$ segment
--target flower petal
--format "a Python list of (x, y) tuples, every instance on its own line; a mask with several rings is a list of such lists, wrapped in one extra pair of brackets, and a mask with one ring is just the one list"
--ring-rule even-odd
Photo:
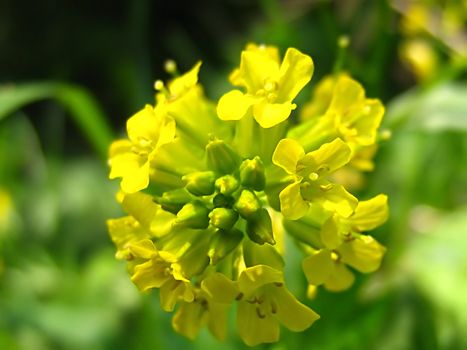
[(328, 280), (333, 268), (333, 263), (330, 251), (326, 249), (323, 249), (309, 256), (302, 261), (302, 267), (308, 282), (309, 283), (315, 285), (320, 285), (324, 283)]
[(160, 132), (159, 123), (160, 125), (159, 119), (154, 112), (154, 108), (150, 105), (146, 105), (143, 109), (138, 112), (128, 119), (126, 127), (129, 139), (135, 144), (140, 144), (141, 140), (145, 140), (142, 142), (148, 142), (152, 141), (156, 143), (159, 137), (159, 130)]
[(245, 296), (247, 298), (256, 290), (261, 287), (267, 284), (274, 283), (284, 283), (283, 272), (266, 265), (258, 265), (256, 266), (247, 268), (243, 270), (239, 277), (238, 281), (239, 289)]
[(275, 318), (265, 314), (264, 317), (259, 317), (255, 304), (251, 304), (247, 302), (239, 302), (237, 310), (237, 326), (238, 332), (243, 341), (249, 346), (254, 346), (263, 343), (271, 343), (279, 340), (280, 330), (278, 322)]
[(355, 280), (355, 276), (344, 264), (337, 262), (333, 262), (333, 268), (329, 277), (325, 283), (324, 286), (327, 290), (335, 292), (343, 291), (351, 287)]
[(274, 288), (271, 292), (273, 293), (273, 297), (277, 303), (277, 317), (284, 326), (293, 331), (298, 332), (305, 330), (313, 324), (320, 316), (307, 306), (301, 303), (283, 286), (279, 287), (275, 285), (270, 288)]
[(349, 242), (343, 243), (337, 250), (341, 257), (341, 261), (353, 267), (359, 271), (365, 273), (375, 272), (380, 266), (383, 257), (386, 250), (387, 249), (378, 242), (371, 236), (362, 235), (357, 238)]
[(298, 142), (292, 139), (287, 138), (281, 140), (277, 145), (272, 157), (273, 163), (278, 166), (285, 170), (289, 174), (295, 174), (298, 161), (305, 155), (303, 148)]
[(296, 182), (287, 186), (279, 195), (281, 207), (281, 211), (285, 218), (292, 220), (297, 220), (306, 215), (309, 208), (309, 204), (303, 199), (300, 190), (300, 182)]
[(206, 323), (207, 319), (207, 314), (206, 310), (200, 303), (196, 302), (189, 303), (183, 302), (180, 306), (175, 314), (172, 319), (172, 327), (179, 333), (185, 336), (190, 340), (194, 340), (198, 334), (202, 326)]
[(217, 110), (218, 117), (222, 120), (239, 120), (243, 118), (248, 111), (249, 108), (255, 103), (256, 99), (244, 94), (238, 90), (232, 90), (221, 97), (218, 103)]
[(234, 299), (238, 296), (239, 290), (235, 283), (224, 275), (218, 272), (209, 275), (201, 282), (201, 286), (202, 290), (206, 293), (209, 298), (215, 302), (228, 304), (232, 303)]
[(190, 88), (197, 84), (198, 80), (198, 75), (202, 62), (200, 61), (193, 66), (191, 70), (181, 76), (174, 79), (168, 85), (169, 90), (172, 98), (180, 96), (182, 94)]
[(341, 244), (342, 240), (339, 234), (339, 228), (338, 223), (334, 215), (327, 219), (322, 226), (320, 234), (321, 239), (326, 248), (330, 249), (334, 249)]
[(355, 213), (348, 220), (351, 225), (356, 228), (362, 232), (371, 230), (383, 224), (387, 220), (389, 213), (387, 201), (387, 195), (381, 194), (376, 196), (369, 200), (359, 202), (355, 210)]
[(339, 138), (336, 138), (331, 142), (323, 144), (319, 149), (308, 153), (298, 162), (298, 167), (302, 168), (302, 166), (306, 172), (309, 168), (316, 172), (321, 176), (325, 176), (333, 172), (347, 164), (351, 158), (351, 149), (346, 143)]
[(280, 72), (278, 96), (277, 100), (282, 102), (291, 101), (295, 98), (300, 91), (310, 80), (314, 70), (314, 65), (311, 57), (302, 53), (298, 50), (294, 48), (289, 48), (286, 53), (280, 68)]
[(287, 119), (290, 115), (292, 110), (296, 108), (295, 104), (289, 102), (279, 103), (268, 103), (265, 99), (262, 102), (254, 105), (253, 109), (253, 113), (255, 120), (259, 123), (262, 128), (269, 128), (274, 126), (282, 122)]
[(242, 52), (238, 78), (239, 76), (241, 78), (244, 85), (247, 89), (249, 93), (255, 93), (259, 90), (262, 89), (264, 84), (267, 79), (276, 77), (279, 71), (279, 65), (277, 61), (268, 54), (264, 54), (259, 51), (246, 50)]

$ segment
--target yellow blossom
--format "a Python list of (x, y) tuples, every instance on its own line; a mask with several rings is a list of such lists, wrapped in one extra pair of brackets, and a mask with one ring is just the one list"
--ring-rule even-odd
[(218, 103), (217, 112), (220, 119), (225, 120), (241, 120), (246, 114), (251, 113), (257, 122), (264, 128), (269, 128), (278, 124), (287, 119), (296, 106), (292, 101), (300, 91), (310, 80), (314, 69), (313, 62), (310, 57), (293, 48), (288, 49), (281, 64), (273, 57), (267, 49), (258, 48), (254, 50), (246, 50), (242, 52), (240, 67), (238, 72), (234, 73), (233, 84), (246, 88), (246, 93), (239, 90), (233, 90), (222, 96)]
[(283, 189), (280, 194), (281, 212), (288, 219), (295, 220), (306, 215), (310, 202), (318, 203), (328, 210), (335, 210), (341, 215), (347, 217), (351, 215), (357, 204), (356, 198), (346, 191), (343, 186), (331, 183), (327, 180), (328, 176), (349, 162), (351, 154), (349, 147), (342, 140), (338, 139), (323, 145), (317, 150), (305, 154), (301, 145), (293, 139), (284, 139), (279, 142), (273, 155), (273, 163), (281, 168), (291, 175), (293, 182)]
[(147, 104), (144, 109), (137, 113), (128, 120), (127, 125), (128, 140), (123, 140), (115, 141), (111, 146), (109, 163), (111, 167), (110, 179), (121, 177), (121, 189), (127, 193), (133, 193), (146, 188), (149, 183), (150, 167), (150, 163), (156, 152), (160, 146), (173, 140), (175, 133), (175, 121), (166, 115), (158, 114), (158, 110)]

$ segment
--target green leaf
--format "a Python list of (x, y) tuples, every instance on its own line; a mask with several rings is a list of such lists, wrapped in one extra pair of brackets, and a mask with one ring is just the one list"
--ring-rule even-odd
[(385, 121), (386, 126), (391, 128), (403, 126), (409, 129), (431, 132), (452, 131), (456, 131), (467, 132), (467, 84), (463, 83), (447, 83), (442, 85), (438, 85), (426, 91), (418, 90), (412, 90), (400, 96), (388, 105)]
[(54, 99), (66, 109), (97, 152), (105, 159), (107, 156), (107, 150), (112, 138), (112, 132), (107, 123), (105, 116), (97, 102), (85, 89), (75, 85), (55, 82), (34, 82), (32, 83), (16, 84), (0, 86), (0, 120), (3, 119), (29, 104), (46, 99)]

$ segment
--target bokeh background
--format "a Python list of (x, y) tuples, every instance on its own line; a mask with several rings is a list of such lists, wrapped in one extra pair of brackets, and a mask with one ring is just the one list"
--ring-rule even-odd
[[(110, 140), (124, 133), (125, 119), (154, 99), (153, 82), (158, 78), (168, 78), (162, 67), (167, 58), (175, 59), (183, 72), (201, 58), (203, 62), (200, 79), (211, 99), (215, 100), (228, 90), (227, 73), (238, 64), (240, 51), (248, 41), (279, 45), (282, 50), (293, 45), (314, 58), (316, 70), (310, 86), (300, 94), (298, 103), (306, 101), (318, 79), (340, 68), (347, 71), (364, 85), (368, 96), (380, 98), (388, 108), (383, 127), (393, 136), (382, 144), (376, 159), (376, 171), (366, 176), (366, 186), (358, 195), (363, 198), (382, 192), (390, 196), (391, 219), (373, 234), (389, 248), (381, 270), (370, 276), (360, 276), (352, 290), (337, 294), (320, 291), (316, 299), (306, 302), (323, 316), (321, 320), (300, 335), (283, 330), (281, 343), (261, 346), (265, 349), (467, 349), (467, 4), (466, 0), (422, 1), (345, 0), (282, 0), (126, 1), (0, 0), (0, 349), (246, 349), (233, 330), (227, 342), (220, 343), (203, 331), (195, 343), (182, 338), (171, 329), (170, 316), (159, 309), (157, 293), (141, 296), (127, 276), (124, 264), (114, 259), (114, 248), (106, 232), (105, 219), (122, 215), (113, 197), (119, 185), (107, 179), (106, 153)], [(290, 271), (287, 279), (299, 295), (304, 296), (304, 280), (300, 271)], [(344, 36), (351, 41), (346, 50), (339, 48), (338, 41)]]

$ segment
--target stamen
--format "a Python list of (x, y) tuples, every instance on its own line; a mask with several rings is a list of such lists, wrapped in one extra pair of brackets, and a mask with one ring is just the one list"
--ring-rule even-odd
[(242, 299), (244, 295), (241, 291), (236, 297), (235, 299), (238, 301)]
[(340, 257), (336, 252), (332, 251), (331, 254), (331, 259), (336, 262), (338, 262), (340, 259)]
[(164, 64), (164, 68), (166, 72), (172, 75), (176, 75), (177, 73), (177, 65), (175, 61), (171, 59), (167, 59)]
[(271, 308), (271, 312), (272, 314), (276, 314), (277, 312), (277, 305), (275, 301), (273, 299), (270, 303)]
[(262, 314), (261, 310), (258, 306), (256, 309), (257, 316), (261, 319), (263, 319), (267, 316), (264, 314)]
[(281, 282), (274, 282), (274, 285), (278, 287), (282, 287), (283, 285), (283, 283)]
[(308, 175), (310, 176), (308, 176), (311, 181), (315, 181), (318, 180), (319, 176), (316, 172), (313, 172)]
[(165, 89), (165, 88), (164, 84), (162, 80), (156, 80), (154, 84), (154, 89), (157, 91), (161, 91)]

